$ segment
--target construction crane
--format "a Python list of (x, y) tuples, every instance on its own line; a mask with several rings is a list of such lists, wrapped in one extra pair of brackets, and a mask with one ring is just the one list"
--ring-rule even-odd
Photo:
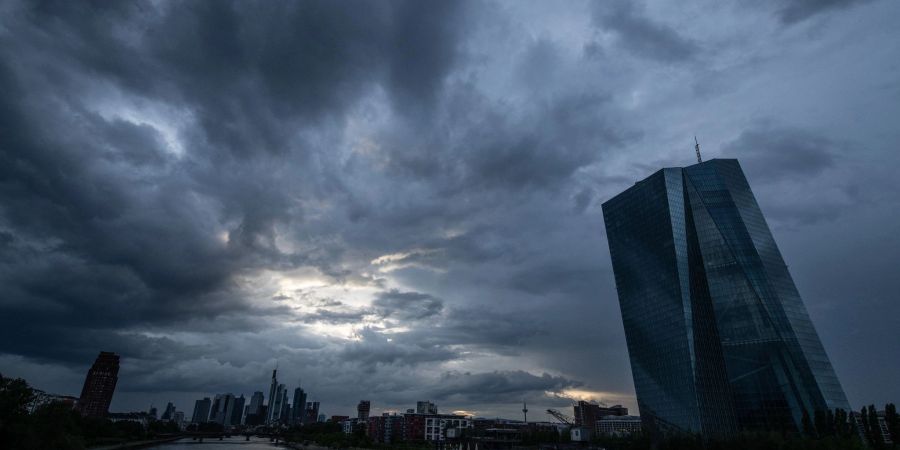
[(564, 414), (557, 410), (548, 408), (546, 412), (555, 418), (562, 423), (568, 425), (574, 425), (575, 421), (574, 419)]

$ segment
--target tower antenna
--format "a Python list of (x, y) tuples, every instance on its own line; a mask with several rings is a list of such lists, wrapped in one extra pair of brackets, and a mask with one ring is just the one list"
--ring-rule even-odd
[(702, 163), (701, 155), (700, 152), (700, 148), (696, 135), (695, 136), (695, 147), (696, 155), (698, 163)]

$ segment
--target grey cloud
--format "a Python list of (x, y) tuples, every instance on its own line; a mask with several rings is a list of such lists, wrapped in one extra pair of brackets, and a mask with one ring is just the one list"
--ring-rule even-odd
[(303, 321), (307, 323), (323, 322), (330, 324), (343, 324), (348, 323), (352, 324), (361, 322), (367, 314), (367, 311), (355, 310), (339, 310), (339, 311), (320, 308), (313, 313), (305, 315), (303, 317)]
[(831, 11), (835, 11), (852, 7), (866, 2), (870, 0), (800, 0), (780, 1), (775, 2), (776, 8), (776, 14), (780, 21), (786, 24), (793, 24), (807, 19), (815, 15)]
[(739, 158), (743, 167), (754, 179), (768, 181), (815, 176), (830, 168), (834, 167), (841, 152), (847, 151), (846, 147), (827, 138), (802, 129), (764, 124), (759, 124), (744, 131), (734, 140), (724, 146), (724, 153)]
[[(643, 5), (634, 2), (617, 0), (613, 2), (600, 2), (594, 3), (593, 18), (598, 27), (614, 32), (618, 37), (620, 45), (628, 51), (640, 57), (663, 62), (679, 62), (695, 58), (700, 49), (698, 44), (682, 36), (672, 27), (647, 17), (643, 9)], [(598, 53), (592, 46), (586, 49), (590, 55)]]
[(459, 353), (446, 346), (438, 345), (427, 342), (414, 342), (396, 339), (392, 334), (382, 333), (370, 328), (366, 328), (359, 333), (361, 340), (344, 346), (339, 355), (342, 360), (357, 364), (368, 371), (373, 371), (379, 366), (413, 366), (424, 363), (430, 363), (446, 361), (457, 358)]
[[(852, 143), (838, 141), (800, 128), (781, 126), (768, 122), (753, 125), (745, 130), (735, 139), (723, 147), (725, 154), (738, 158), (751, 183), (758, 186), (755, 190), (759, 201), (769, 220), (777, 226), (795, 226), (835, 220), (844, 214), (850, 213), (852, 209), (870, 201), (860, 196), (858, 180), (848, 173), (849, 168), (841, 165), (848, 154), (854, 151)], [(828, 189), (828, 194), (811, 201), (808, 197), (810, 192), (815, 189)]]
[[(99, 5), (89, 13), (65, 3), (13, 4), (4, 22), (20, 39), (3, 38), (3, 120), (16, 130), (3, 136), (4, 215), (12, 227), (37, 239), (59, 240), (61, 244), (51, 252), (76, 254), (66, 270), (107, 265), (131, 286), (117, 288), (119, 298), (131, 292), (129, 307), (144, 304), (151, 314), (133, 315), (127, 320), (144, 320), (204, 309), (213, 316), (222, 308), (243, 308), (238, 300), (223, 301), (233, 273), (248, 266), (289, 266), (311, 262), (338, 276), (345, 275), (330, 269), (336, 254), (286, 255), (275, 248), (275, 227), (296, 224), (303, 215), (279, 184), (266, 178), (287, 176), (270, 158), (284, 158), (304, 165), (309, 149), (293, 140), (298, 120), (317, 122), (341, 113), (367, 88), (385, 80), (386, 72), (393, 73), (391, 91), (403, 96), (433, 91), (453, 62), (443, 55), (453, 52), (455, 5), (421, 10), (415, 1), (385, 5), (358, 3), (355, 8), (336, 7), (328, 2), (299, 4), (264, 2), (254, 5), (223, 2), (203, 5), (163, 4), (139, 8), (126, 5)], [(88, 87), (97, 75), (126, 94), (187, 108), (202, 131), (180, 134), (189, 154), (178, 165), (161, 149), (165, 144), (154, 127), (104, 119), (88, 109), (95, 98), (73, 95), (67, 90)], [(234, 221), (227, 247), (216, 241), (217, 229), (205, 226)], [(56, 59), (68, 64), (66, 70), (40, 72), (39, 68)], [(128, 314), (107, 302), (104, 307), (120, 321)], [(60, 303), (76, 301), (70, 288)], [(415, 43), (401, 51), (394, 45), (399, 42)], [(400, 70), (415, 63), (416, 74)], [(97, 300), (112, 295), (96, 291)], [(384, 66), (389, 61), (396, 67), (390, 71)], [(429, 26), (420, 11), (432, 18)]]
[(377, 296), (373, 303), (375, 314), (381, 317), (399, 320), (417, 320), (427, 318), (439, 314), (443, 308), (443, 301), (430, 295), (416, 292), (401, 292), (397, 290), (389, 290), (391, 291), (381, 293)]
[(514, 354), (534, 339), (547, 332), (541, 325), (542, 320), (523, 313), (510, 310), (499, 311), (482, 307), (452, 309), (446, 313), (446, 317), (442, 322), (433, 326), (420, 327), (408, 332), (397, 333), (394, 339), (403, 342), (416, 343), (445, 347), (456, 345), (469, 345), (500, 353)]
[(538, 376), (521, 370), (515, 371), (499, 371), (479, 373), (461, 372), (446, 372), (437, 383), (433, 391), (436, 399), (473, 402), (488, 401), (499, 401), (523, 398), (524, 396), (537, 394), (541, 395), (545, 392), (556, 392), (569, 388), (581, 386), (580, 382), (544, 373)]

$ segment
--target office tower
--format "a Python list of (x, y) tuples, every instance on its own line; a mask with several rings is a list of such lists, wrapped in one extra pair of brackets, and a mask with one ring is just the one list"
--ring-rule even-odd
[(278, 384), (270, 399), (268, 415), (268, 424), (271, 425), (277, 424), (281, 422), (284, 409), (285, 391), (285, 384)]
[(199, 424), (207, 422), (209, 418), (210, 410), (211, 406), (211, 402), (210, 398), (206, 397), (200, 400), (196, 400), (191, 422), (195, 424)]
[(230, 392), (225, 394), (220, 394), (215, 396), (211, 409), (209, 421), (224, 425), (231, 425), (231, 417), (233, 413), (235, 398)]
[(168, 402), (163, 414), (160, 419), (160, 420), (164, 421), (168, 421), (172, 420), (175, 412), (175, 408), (173, 404), (174, 403)]
[(290, 425), (291, 421), (291, 406), (289, 400), (288, 394), (288, 390), (285, 386), (282, 391), (282, 395), (281, 406), (282, 410), (280, 416), (280, 423), (286, 425)]
[(249, 405), (248, 404), (250, 414), (258, 414), (261, 410), (263, 406), (264, 400), (264, 394), (260, 391), (255, 391), (251, 397)]
[(680, 430), (711, 435), (728, 434), (736, 430), (798, 430), (805, 411), (812, 418), (816, 410), (843, 408), (849, 410), (848, 403), (765, 220), (737, 160), (714, 160), (682, 168), (664, 168), (603, 204), (604, 218), (640, 412), (647, 431)]
[(280, 408), (274, 408), (272, 407), (275, 402), (276, 396), (276, 392), (278, 385), (277, 377), (276, 376), (277, 372), (277, 368), (273, 369), (270, 387), (269, 396), (269, 401), (267, 411), (266, 424), (271, 424), (273, 421), (273, 416), (278, 410), (280, 413)]
[(219, 411), (224, 411), (224, 398), (221, 394), (217, 394), (213, 399), (210, 410), (210, 413), (208, 419), (209, 422), (213, 422), (220, 423), (219, 420), (224, 418), (224, 412), (220, 413)]
[(229, 426), (232, 425), (232, 419), (235, 413), (235, 408), (236, 404), (234, 396), (230, 394), (226, 394), (224, 404), (225, 405), (220, 423), (225, 426)]
[(357, 406), (358, 416), (358, 421), (365, 421), (368, 419), (370, 411), (370, 400), (361, 400)]
[(233, 397), (233, 403), (229, 417), (229, 422), (228, 424), (233, 426), (241, 424), (244, 410), (245, 400), (244, 396), (242, 395), (239, 397)]
[(305, 392), (301, 387), (297, 387), (294, 392), (292, 412), (291, 416), (293, 425), (302, 425), (304, 422), (306, 400), (307, 396)]
[(583, 401), (578, 401), (573, 407), (575, 424), (581, 426), (593, 427), (598, 420), (605, 416), (624, 416), (628, 415), (628, 409), (620, 405), (616, 405), (609, 407), (600, 405), (596, 403)]
[(576, 405), (573, 406), (574, 417), (576, 425), (581, 426), (593, 427), (595, 423), (600, 417), (600, 406), (595, 403), (591, 403), (584, 401), (578, 401)]
[(437, 406), (433, 403), (429, 401), (417, 401), (416, 412), (418, 414), (437, 414)]
[(260, 391), (255, 391), (251, 397), (248, 407), (249, 407), (248, 414), (259, 414), (264, 402), (264, 394)]
[(116, 386), (119, 367), (119, 356), (111, 352), (100, 352), (87, 374), (77, 406), (79, 411), (83, 416), (94, 417), (106, 417)]
[(313, 402), (307, 402), (304, 420), (304, 424), (309, 424), (318, 422), (319, 410), (319, 401)]
[(265, 415), (264, 396), (262, 392), (256, 390), (251, 397), (249, 404), (246, 408), (246, 412), (244, 422), (247, 425), (260, 425), (265, 423)]
[(181, 428), (183, 427), (185, 418), (184, 413), (185, 412), (179, 411), (175, 411), (172, 416), (172, 421), (174, 422)]

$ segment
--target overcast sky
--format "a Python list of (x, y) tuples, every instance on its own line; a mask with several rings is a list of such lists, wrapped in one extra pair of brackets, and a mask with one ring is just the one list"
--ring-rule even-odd
[(0, 2), (0, 371), (55, 393), (78, 395), (87, 369), (101, 349), (123, 355), (113, 411), (137, 410), (171, 401), (190, 414), (194, 399), (219, 393), (265, 391), (275, 363), (291, 391), (299, 380), (326, 414), (350, 414), (360, 398), (372, 400), (374, 414), (431, 398), (442, 410), (518, 418), (525, 399), (536, 419), (581, 397), (636, 406), (600, 204), (661, 167), (694, 163), (693, 138), (697, 134), (705, 157), (739, 158), (853, 407), (900, 400), (900, 297), (900, 1), (877, 1), (517, 2), (96, 2)]

